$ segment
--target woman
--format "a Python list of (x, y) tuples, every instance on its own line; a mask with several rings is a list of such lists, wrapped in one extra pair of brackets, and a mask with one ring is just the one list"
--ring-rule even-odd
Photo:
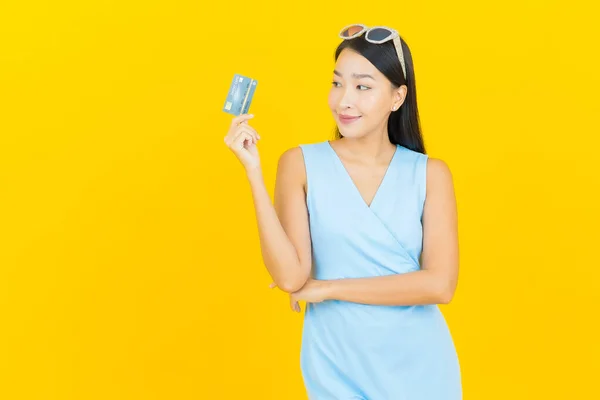
[(242, 115), (234, 119), (225, 141), (244, 166), (251, 186), (257, 216), (263, 260), (276, 286), (289, 293), (292, 310), (300, 312), (298, 302), (306, 301), (301, 357), (302, 376), (310, 399), (326, 400), (333, 399), (457, 400), (462, 398), (460, 367), (452, 338), (438, 304), (450, 303), (457, 285), (458, 269), (457, 213), (451, 172), (444, 161), (427, 157), (420, 131), (413, 64), (409, 48), (393, 29), (382, 27), (368, 29), (362, 24), (343, 28), (340, 36), (344, 39), (335, 52), (334, 79), (328, 101), (337, 126), (335, 140), (302, 145), (285, 151), (279, 159), (273, 207), (264, 184), (256, 144), (261, 137), (247, 122), (253, 115)]

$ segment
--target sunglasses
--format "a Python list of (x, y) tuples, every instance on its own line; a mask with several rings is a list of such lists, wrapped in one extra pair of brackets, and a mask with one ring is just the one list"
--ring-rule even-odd
[(366, 32), (365, 38), (369, 43), (380, 44), (392, 40), (393, 40), (394, 45), (406, 80), (406, 69), (404, 57), (402, 50), (400, 38), (398, 32), (394, 29), (383, 26), (378, 26), (370, 28), (362, 24), (354, 24), (346, 26), (342, 29), (339, 35), (342, 39), (347, 40), (360, 36)]

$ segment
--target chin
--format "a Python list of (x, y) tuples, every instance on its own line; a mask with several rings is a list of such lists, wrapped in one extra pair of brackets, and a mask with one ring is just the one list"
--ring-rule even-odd
[(339, 126), (338, 124), (338, 129), (342, 136), (346, 138), (359, 138), (365, 136), (364, 131), (365, 130), (360, 129), (350, 128), (343, 126)]
[(342, 129), (339, 129), (340, 132), (343, 137), (348, 138), (356, 138), (362, 136), (356, 132), (350, 131), (346, 131)]

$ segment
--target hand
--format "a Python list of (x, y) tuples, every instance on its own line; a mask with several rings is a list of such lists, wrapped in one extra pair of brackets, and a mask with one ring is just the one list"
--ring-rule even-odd
[(260, 137), (256, 131), (250, 126), (247, 121), (255, 116), (251, 114), (243, 114), (234, 118), (233, 118), (228, 132), (224, 139), (226, 144), (241, 162), (247, 171), (259, 167), (260, 163), (257, 146), (256, 145)]
[[(328, 281), (309, 278), (302, 288), (294, 293), (290, 293), (290, 306), (293, 311), (300, 312), (301, 310), (298, 301), (304, 301), (307, 303), (318, 303), (328, 299), (329, 297), (329, 291), (330, 285)], [(271, 283), (269, 288), (274, 288), (278, 285)]]

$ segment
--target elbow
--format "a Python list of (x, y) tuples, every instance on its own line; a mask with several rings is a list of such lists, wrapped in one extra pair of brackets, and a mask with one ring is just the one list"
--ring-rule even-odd
[(278, 287), (283, 291), (289, 293), (293, 293), (298, 291), (304, 286), (310, 276), (306, 276), (302, 275), (297, 276), (291, 278), (293, 279), (288, 279), (282, 280), (279, 284), (278, 282)]
[(287, 293), (293, 293), (299, 290), (302, 286), (303, 285), (299, 285), (292, 282), (286, 282), (279, 285), (279, 286), (281, 290)]
[(443, 292), (439, 297), (438, 304), (448, 304), (452, 301), (453, 297), (453, 293), (447, 292)]
[(455, 291), (453, 287), (450, 287), (446, 282), (442, 282), (442, 284), (441, 284), (436, 292), (436, 297), (438, 305), (439, 304), (449, 304), (452, 300), (454, 296)]
[(289, 293), (293, 293), (299, 290), (303, 287), (306, 282), (306, 280), (296, 279), (294, 280), (286, 280), (281, 282), (278, 286), (282, 291)]

